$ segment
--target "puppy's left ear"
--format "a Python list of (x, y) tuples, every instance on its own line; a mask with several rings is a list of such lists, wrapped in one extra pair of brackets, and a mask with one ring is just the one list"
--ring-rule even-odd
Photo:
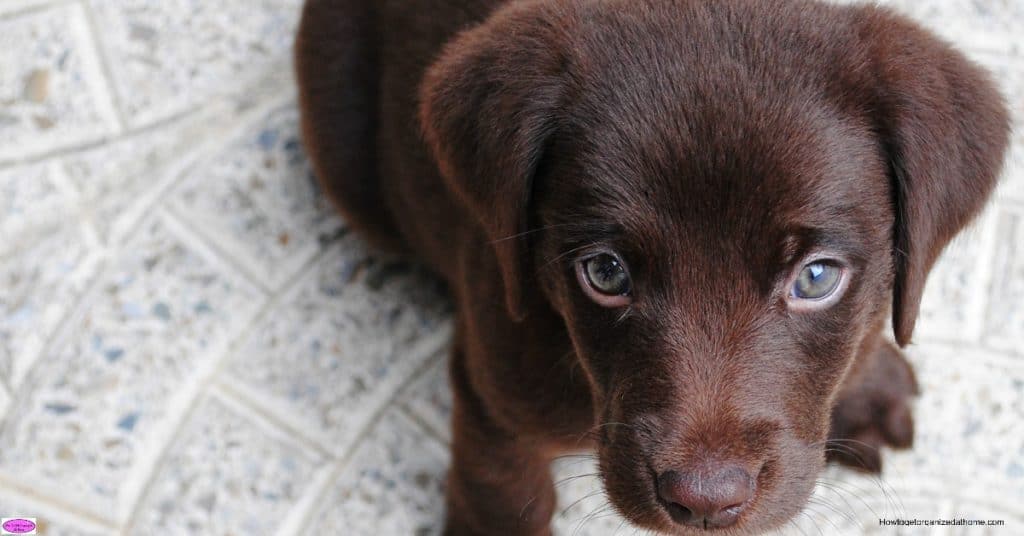
[(911, 21), (882, 8), (866, 7), (859, 11), (862, 35), (867, 35), (874, 89), (870, 105), (889, 160), (895, 201), (896, 219), (893, 232), (895, 271), (893, 306), (893, 323), (896, 341), (904, 347), (911, 339), (928, 273), (947, 243), (980, 212), (995, 186), (1008, 143), (1009, 119), (1004, 102), (987, 73), (951, 47)]
[(521, 319), (524, 315), (522, 300), (524, 277), (531, 277), (523, 234), (527, 221), (533, 180), (547, 143), (557, 127), (556, 113), (562, 103), (564, 70), (560, 48), (568, 25), (563, 13), (548, 3), (526, 1), (500, 10), (480, 25), (462, 33), (448, 45), (427, 72), (420, 90), (420, 121), (423, 132), (446, 184), (480, 222), (497, 258), (504, 286), (507, 308), (512, 318)]

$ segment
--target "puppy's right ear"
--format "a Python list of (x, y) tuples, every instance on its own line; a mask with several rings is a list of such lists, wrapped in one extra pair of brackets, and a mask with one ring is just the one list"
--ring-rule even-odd
[(419, 116), (423, 132), (446, 184), (481, 223), (498, 259), (510, 316), (519, 320), (524, 316), (522, 297), (524, 278), (530, 274), (526, 239), (519, 235), (525, 231), (533, 179), (548, 141), (556, 129), (564, 92), (564, 63), (562, 53), (568, 25), (565, 12), (541, 2), (515, 3), (491, 15), (486, 22), (459, 35), (444, 49), (439, 58), (426, 72), (420, 91)]
[(893, 293), (893, 324), (897, 344), (905, 346), (911, 338), (929, 271), (948, 242), (979, 213), (996, 185), (1009, 139), (1008, 111), (992, 80), (984, 70), (913, 22), (883, 8), (870, 6), (858, 9), (862, 31), (871, 52), (874, 92), (870, 108), (876, 111), (876, 127), (888, 157), (892, 178), (896, 215), (893, 231), (895, 275)]

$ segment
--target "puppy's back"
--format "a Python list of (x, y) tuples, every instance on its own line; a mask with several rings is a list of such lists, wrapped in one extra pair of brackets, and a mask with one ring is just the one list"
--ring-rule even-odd
[(295, 67), (299, 87), (303, 139), (321, 187), (351, 225), (378, 246), (400, 252), (415, 251), (439, 272), (452, 256), (448, 249), (468, 231), (461, 208), (444, 188), (434, 163), (425, 148), (417, 120), (417, 93), (425, 70), (455, 34), (480, 22), (507, 0), (306, 0), (295, 45)]
[(350, 223), (379, 246), (391, 249), (402, 249), (402, 242), (382, 202), (377, 170), (376, 143), (379, 76), (377, 61), (376, 24), (372, 0), (306, 0), (295, 44), (295, 68), (299, 88), (303, 140), (321, 187)]

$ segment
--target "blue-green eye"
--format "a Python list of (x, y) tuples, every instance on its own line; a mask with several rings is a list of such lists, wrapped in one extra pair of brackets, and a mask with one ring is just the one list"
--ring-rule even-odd
[(621, 258), (614, 254), (608, 253), (601, 253), (576, 263), (576, 274), (580, 285), (586, 295), (592, 300), (603, 307), (612, 308), (619, 308), (630, 304), (632, 300), (631, 296), (632, 284), (627, 268)]
[(838, 266), (824, 262), (815, 262), (804, 266), (793, 285), (792, 294), (795, 298), (813, 300), (826, 298), (834, 292), (841, 282), (842, 269)]
[(610, 296), (628, 295), (630, 288), (630, 278), (621, 262), (614, 256), (607, 254), (601, 254), (585, 261), (585, 272), (590, 285), (600, 293)]

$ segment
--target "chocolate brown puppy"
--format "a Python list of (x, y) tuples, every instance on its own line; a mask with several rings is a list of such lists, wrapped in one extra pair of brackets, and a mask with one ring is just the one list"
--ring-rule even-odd
[[(927, 31), (888, 10), (871, 6), (833, 6), (807, 0), (308, 0), (295, 46), (305, 141), (323, 187), (356, 229), (380, 246), (417, 256), (447, 281), (457, 306), (457, 329), (450, 369), (455, 398), (446, 528), (448, 535), (547, 534), (556, 498), (548, 466), (555, 455), (594, 448), (611, 503), (635, 525), (666, 533), (754, 534), (782, 525), (803, 507), (828, 456), (873, 472), (881, 469), (877, 446), (909, 447), (914, 436), (908, 402), (918, 390), (912, 371), (897, 347), (909, 344), (928, 272), (948, 241), (979, 212), (993, 189), (1008, 140), (1008, 112), (987, 74)], [(891, 316), (895, 346), (883, 332)]]

